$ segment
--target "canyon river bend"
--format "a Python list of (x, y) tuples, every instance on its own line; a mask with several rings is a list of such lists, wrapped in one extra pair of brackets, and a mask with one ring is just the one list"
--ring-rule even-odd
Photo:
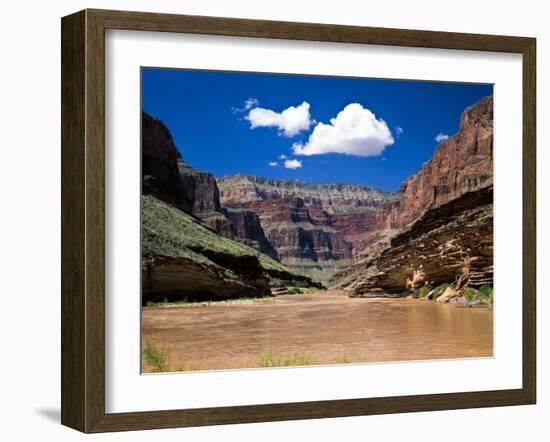
[[(142, 344), (156, 350), (165, 361), (164, 371), (208, 370), (297, 365), (311, 365), (478, 357), (491, 357), (493, 353), (493, 311), (480, 308), (461, 308), (455, 305), (403, 298), (350, 298), (338, 289), (307, 294), (287, 295), (256, 301), (221, 303), (188, 304), (142, 309)], [(143, 363), (143, 372), (155, 371), (150, 364)]]

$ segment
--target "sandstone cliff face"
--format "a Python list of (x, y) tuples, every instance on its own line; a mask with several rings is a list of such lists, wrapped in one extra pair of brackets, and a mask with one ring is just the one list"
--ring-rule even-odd
[(406, 180), (401, 186), (399, 208), (390, 212), (385, 227), (393, 226), (402, 227), (418, 219), (426, 210), (451, 201), (466, 193), (485, 188), (493, 185), (493, 101), (492, 97), (486, 97), (476, 104), (466, 109), (461, 116), (460, 127), (459, 131), (437, 147), (431, 159), (424, 164), (419, 171)]
[(444, 283), (456, 284), (458, 289), (468, 285), (476, 288), (485, 285), (493, 285), (493, 227), (492, 186), (481, 190), (467, 193), (454, 200), (428, 211), (418, 220), (391, 239), (390, 244), (374, 257), (349, 268), (333, 277), (332, 284), (337, 287), (343, 287), (352, 295), (376, 294), (380, 292), (391, 292), (402, 293), (409, 289), (414, 289), (426, 284), (431, 287)]
[(451, 283), (456, 292), (466, 285), (477, 287), (484, 285), (492, 285), (493, 271), (493, 217), (492, 213), (493, 183), (492, 159), (493, 117), (492, 97), (487, 97), (463, 112), (459, 131), (437, 147), (432, 158), (422, 166), (420, 170), (404, 182), (399, 193), (398, 201), (380, 207), (375, 214), (374, 232), (391, 232), (389, 236), (378, 241), (378, 248), (371, 247), (376, 241), (374, 234), (366, 259), (333, 277), (330, 282), (334, 286), (346, 288), (350, 294), (359, 295), (388, 291), (400, 292), (426, 284)]
[(228, 205), (257, 201), (300, 198), (306, 206), (320, 206), (327, 214), (344, 213), (372, 209), (395, 197), (391, 192), (385, 192), (369, 186), (349, 184), (308, 184), (297, 181), (269, 179), (248, 175), (222, 176), (218, 181), (222, 203)]
[(349, 266), (353, 261), (355, 255), (368, 243), (367, 236), (375, 225), (376, 209), (395, 200), (396, 195), (363, 185), (327, 184), (306, 184), (294, 181), (266, 179), (247, 175), (237, 175), (218, 179), (221, 203), (227, 206), (244, 208), (257, 214), (267, 238), (275, 249), (281, 262), (293, 269), (309, 274), (321, 279), (325, 279), (335, 272)]

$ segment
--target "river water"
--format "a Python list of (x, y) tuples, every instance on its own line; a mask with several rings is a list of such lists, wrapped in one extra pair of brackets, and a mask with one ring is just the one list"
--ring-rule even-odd
[[(158, 349), (167, 359), (169, 370), (201, 370), (247, 368), (257, 367), (271, 363), (275, 365), (312, 365), (477, 357), (490, 357), (493, 353), (493, 312), (485, 309), (462, 308), (452, 305), (414, 299), (372, 298), (349, 298), (337, 290), (308, 295), (292, 295), (280, 297), (273, 303), (256, 303), (237, 305), (184, 306), (180, 307), (147, 309), (142, 309), (142, 342)], [(144, 371), (151, 371), (150, 367), (144, 364)]]

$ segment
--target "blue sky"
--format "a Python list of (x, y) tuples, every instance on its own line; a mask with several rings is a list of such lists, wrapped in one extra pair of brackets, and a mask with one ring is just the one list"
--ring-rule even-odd
[(371, 185), (384, 190), (396, 191), (403, 180), (417, 170), (432, 154), (438, 140), (457, 131), (461, 111), (494, 91), (492, 85), (287, 75), (142, 68), (142, 107), (144, 111), (161, 120), (167, 125), (184, 160), (192, 166), (211, 172), (216, 176), (246, 173), (270, 178), (293, 179), (315, 183), (343, 182)]

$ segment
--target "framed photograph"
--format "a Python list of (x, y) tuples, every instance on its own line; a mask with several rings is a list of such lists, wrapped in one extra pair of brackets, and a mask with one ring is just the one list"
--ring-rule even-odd
[(535, 38), (96, 10), (87, 10), (62, 18), (62, 423), (84, 432), (98, 432), (531, 404), (536, 400), (535, 300), (536, 280)]

